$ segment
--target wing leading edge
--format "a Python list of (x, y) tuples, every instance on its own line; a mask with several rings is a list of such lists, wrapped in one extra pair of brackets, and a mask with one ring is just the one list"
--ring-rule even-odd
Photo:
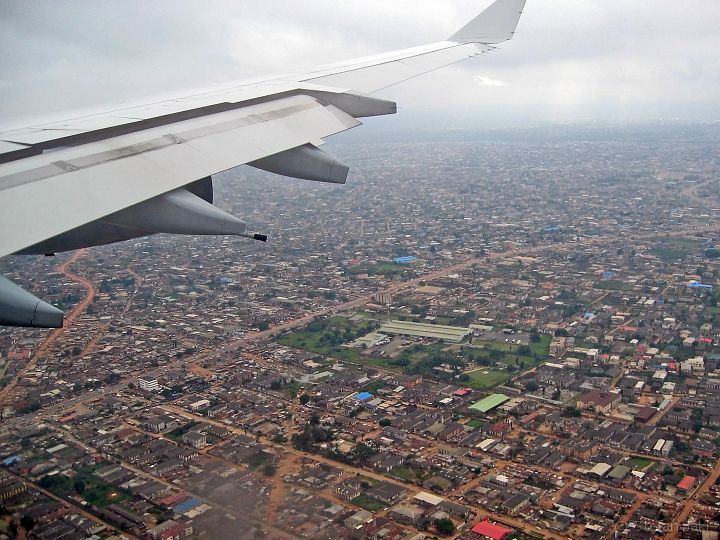
[[(446, 41), (326, 66), (309, 72), (244, 83), (171, 99), (0, 132), (0, 257), (14, 253), (45, 253), (108, 243), (160, 232), (187, 234), (235, 234), (264, 241), (265, 236), (249, 232), (242, 221), (213, 207), (211, 175), (246, 163), (279, 174), (318, 181), (345, 182), (348, 168), (318, 148), (325, 137), (359, 125), (358, 118), (395, 113), (395, 104), (368, 95), (408, 79), (493, 50), (495, 44), (512, 38), (526, 0), (498, 0)], [(34, 319), (32, 315), (15, 315), (12, 306), (20, 302), (18, 292), (8, 283), (0, 288), (0, 323), (33, 326), (58, 326), (57, 319)], [(210, 200), (189, 188), (200, 179), (209, 181)], [(23, 307), (40, 300), (22, 296)], [(149, 217), (160, 212), (163, 219)]]

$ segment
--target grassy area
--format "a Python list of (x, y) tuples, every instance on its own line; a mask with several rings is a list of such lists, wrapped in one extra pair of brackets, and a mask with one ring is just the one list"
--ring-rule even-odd
[(543, 356), (547, 357), (549, 354), (549, 347), (552, 340), (552, 336), (545, 334), (540, 337), (540, 341), (536, 343), (530, 342), (529, 345), (534, 355)]
[(111, 504), (120, 502), (129, 498), (129, 494), (125, 491), (96, 477), (93, 473), (96, 467), (87, 467), (78, 469), (76, 476), (72, 479), (62, 475), (46, 476), (41, 479), (40, 485), (60, 497), (65, 497), (76, 494), (86, 500), (89, 504), (100, 507), (105, 507)]
[(422, 472), (411, 467), (404, 466), (402, 467), (398, 467), (392, 470), (391, 474), (395, 476), (410, 482), (414, 482), (420, 480), (422, 480), (423, 476)]
[(599, 289), (606, 290), (627, 291), (632, 290), (634, 286), (629, 283), (625, 283), (619, 280), (604, 280), (596, 282), (595, 287)]
[(514, 374), (508, 372), (489, 369), (482, 369), (466, 373), (469, 377), (469, 379), (461, 383), (473, 388), (482, 389), (490, 388), (504, 383), (511, 378)]
[(367, 265), (363, 265), (347, 267), (343, 270), (349, 275), (354, 275), (367, 274), (371, 276), (376, 276), (381, 275), (387, 277), (397, 276), (410, 274), (412, 272), (414, 273), (410, 265), (401, 265), (390, 263), (378, 263), (380, 264)]
[(474, 418), (467, 422), (467, 425), (473, 428), (478, 429), (484, 427), (486, 424), (486, 422), (482, 420), (475, 418)]
[(329, 319), (315, 321), (301, 330), (285, 334), (276, 339), (277, 343), (295, 348), (309, 351), (348, 362), (373, 366), (388, 366), (388, 361), (385, 359), (366, 356), (362, 355), (360, 349), (346, 347), (342, 345), (374, 330), (372, 323), (354, 324), (345, 317), (337, 316)]
[(345, 361), (364, 365), (377, 366), (388, 366), (388, 360), (386, 359), (365, 356), (361, 354), (361, 350), (354, 348), (350, 348), (337, 345), (319, 344), (319, 334), (312, 332), (300, 331), (283, 335), (277, 338), (276, 342), (283, 345), (316, 353)]
[(389, 384), (382, 380), (376, 380), (364, 386), (360, 389), (361, 391), (368, 392), (372, 394), (376, 394), (378, 390), (384, 388)]
[(632, 457), (629, 462), (632, 467), (637, 470), (642, 470), (646, 468), (653, 463), (651, 460), (639, 457)]
[(255, 469), (265, 466), (269, 463), (267, 454), (261, 452), (257, 452), (246, 457), (244, 461), (250, 468)]
[(702, 241), (686, 238), (682, 238), (667, 237), (658, 240), (657, 245), (652, 249), (652, 253), (665, 260), (670, 260), (683, 259), (691, 255), (701, 254), (703, 250), (704, 246)]
[(469, 353), (469, 358), (484, 364), (491, 363), (489, 367), (467, 372), (469, 379), (463, 383), (471, 387), (483, 389), (492, 387), (504, 383), (517, 374), (517, 372), (510, 372), (490, 367), (498, 363), (519, 367), (518, 371), (522, 371), (536, 367), (547, 360), (549, 351), (549, 345), (552, 339), (551, 335), (542, 335), (539, 342), (532, 342), (528, 345), (520, 345), (500, 342), (488, 341), (474, 342), (475, 345), (480, 344), (482, 348)]
[(91, 485), (85, 488), (81, 495), (86, 501), (92, 505), (100, 507), (105, 507), (128, 499), (128, 495), (117, 487), (103, 482), (93, 482)]
[(384, 503), (368, 495), (362, 494), (352, 500), (351, 503), (362, 508), (371, 512), (375, 512), (381, 510), (386, 507)]
[[(336, 316), (329, 319), (317, 319), (301, 330), (282, 335), (276, 341), (280, 344), (317, 353), (346, 362), (369, 366), (373, 366), (436, 378), (450, 379), (454, 374), (440, 374), (433, 368), (444, 363), (456, 367), (456, 373), (474, 362), (489, 366), (488, 368), (468, 373), (468, 380), (461, 383), (471, 387), (485, 389), (506, 382), (517, 372), (535, 367), (547, 360), (551, 335), (542, 335), (539, 341), (524, 345), (490, 341), (477, 341), (471, 346), (449, 346), (445, 343), (415, 344), (408, 347), (395, 359), (364, 356), (361, 349), (347, 347), (343, 345), (375, 329), (376, 322), (370, 321), (355, 324), (345, 317)], [(384, 383), (375, 382), (362, 389), (374, 394)], [(498, 362), (518, 369), (505, 371), (489, 367)]]

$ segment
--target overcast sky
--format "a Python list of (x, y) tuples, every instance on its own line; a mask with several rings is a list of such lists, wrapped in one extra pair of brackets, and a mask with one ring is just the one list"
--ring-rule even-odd
[[(2, 0), (0, 8), (0, 121), (84, 107), (260, 75), (297, 71), (323, 63), (443, 40), (489, 4), (489, 0), (214, 0), (210, 1), (168, 0)], [(507, 126), (541, 122), (594, 121), (608, 122), (720, 120), (720, 0), (529, 0), (515, 38), (493, 53), (383, 91), (382, 97), (398, 100), (404, 120), (428, 119), (439, 128), (468, 127), (480, 124)]]

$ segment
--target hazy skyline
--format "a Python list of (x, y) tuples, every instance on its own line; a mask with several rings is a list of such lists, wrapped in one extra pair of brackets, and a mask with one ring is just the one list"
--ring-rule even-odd
[[(93, 2), (84, 0), (58, 3), (46, 1), (5, 2), (0, 5), (0, 43), (4, 52), (0, 64), (0, 122), (79, 108), (257, 76), (301, 71), (320, 64), (442, 40), (489, 4), (489, 0), (396, 0), (390, 3), (373, 0), (340, 3), (327, 0), (247, 2)], [(587, 121), (611, 122), (720, 120), (720, 34), (720, 4), (715, 0), (690, 0), (682, 3), (665, 0), (529, 0), (514, 41), (502, 44), (497, 52), (388, 89), (379, 95), (399, 101), (402, 123), (428, 119), (439, 128), (468, 127), (476, 125), (508, 126), (528, 123)]]

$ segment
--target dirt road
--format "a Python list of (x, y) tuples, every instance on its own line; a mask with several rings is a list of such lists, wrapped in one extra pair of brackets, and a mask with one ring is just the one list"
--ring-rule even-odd
[(63, 328), (52, 330), (46, 338), (37, 349), (32, 357), (27, 363), (0, 392), (0, 411), (4, 410), (7, 400), (12, 394), (17, 384), (28, 372), (33, 370), (39, 361), (47, 352), (52, 344), (63, 336), (66, 331), (71, 327), (74, 322), (87, 308), (93, 301), (97, 290), (90, 280), (72, 272), (68, 268), (86, 254), (86, 249), (76, 251), (69, 259), (56, 267), (56, 271), (62, 274), (71, 280), (82, 285), (86, 292), (85, 298), (66, 315)]

